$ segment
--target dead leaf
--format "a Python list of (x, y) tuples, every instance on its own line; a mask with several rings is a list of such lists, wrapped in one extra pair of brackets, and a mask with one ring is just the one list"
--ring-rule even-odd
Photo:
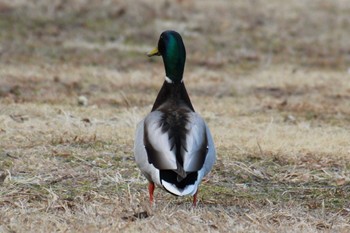
[(2, 184), (6, 178), (7, 177), (7, 173), (6, 173), (2, 171), (0, 171), (0, 184)]
[(25, 121), (29, 120), (29, 117), (21, 114), (12, 115), (14, 114), (10, 115), (11, 119), (12, 119), (17, 122), (20, 123), (24, 122)]
[(123, 216), (122, 219), (125, 220), (132, 221), (136, 221), (138, 219), (144, 219), (150, 217), (150, 216), (147, 211), (141, 211), (143, 212), (139, 212), (129, 216)]
[(344, 178), (340, 178), (336, 180), (336, 185), (339, 186), (344, 185), (346, 183), (346, 179)]
[(316, 224), (316, 229), (319, 230), (325, 229), (329, 229), (332, 227), (330, 225), (326, 223), (321, 222)]

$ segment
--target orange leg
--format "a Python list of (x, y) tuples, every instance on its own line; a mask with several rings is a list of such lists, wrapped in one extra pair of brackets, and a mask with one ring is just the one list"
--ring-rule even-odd
[(196, 207), (197, 203), (197, 199), (198, 189), (197, 190), (193, 197), (193, 207)]
[(149, 192), (149, 198), (151, 206), (153, 203), (153, 198), (154, 200), (153, 195), (155, 187), (154, 183), (153, 182), (149, 182), (148, 188)]

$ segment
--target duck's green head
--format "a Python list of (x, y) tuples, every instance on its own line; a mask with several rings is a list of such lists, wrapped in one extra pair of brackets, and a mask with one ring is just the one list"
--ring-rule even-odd
[(185, 63), (186, 58), (186, 54), (185, 47), (181, 38), (180, 34), (174, 31), (164, 31), (160, 36), (157, 47), (147, 54), (149, 56), (156, 56), (154, 55), (162, 56), (165, 68), (166, 76), (168, 82), (178, 83), (182, 81)]

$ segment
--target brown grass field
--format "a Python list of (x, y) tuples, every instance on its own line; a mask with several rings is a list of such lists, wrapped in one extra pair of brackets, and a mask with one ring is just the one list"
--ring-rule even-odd
[[(281, 1), (277, 0), (224, 1), (102, 0), (52, 0), (0, 0), (0, 233), (29, 232), (279, 232), (350, 232), (350, 5), (348, 0)], [(195, 108), (208, 122), (216, 143), (218, 158), (213, 170), (200, 187), (198, 208), (191, 208), (191, 197), (177, 198), (159, 189), (155, 191), (156, 206), (150, 207), (148, 201), (147, 182), (136, 166), (133, 156), (133, 138), (136, 124), (149, 112), (164, 78), (163, 64), (161, 58), (147, 58), (144, 53), (156, 45), (160, 32), (172, 28), (182, 33), (187, 49), (187, 62), (184, 80)]]

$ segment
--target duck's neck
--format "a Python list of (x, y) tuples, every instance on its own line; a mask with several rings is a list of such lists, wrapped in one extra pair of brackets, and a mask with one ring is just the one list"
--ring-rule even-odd
[(157, 110), (159, 107), (166, 103), (169, 103), (177, 105), (183, 105), (187, 106), (190, 110), (194, 112), (194, 109), (191, 102), (187, 92), (184, 84), (183, 81), (174, 83), (170, 83), (166, 81), (164, 81), (163, 85), (160, 91), (159, 92), (154, 104), (152, 110), (153, 111)]

